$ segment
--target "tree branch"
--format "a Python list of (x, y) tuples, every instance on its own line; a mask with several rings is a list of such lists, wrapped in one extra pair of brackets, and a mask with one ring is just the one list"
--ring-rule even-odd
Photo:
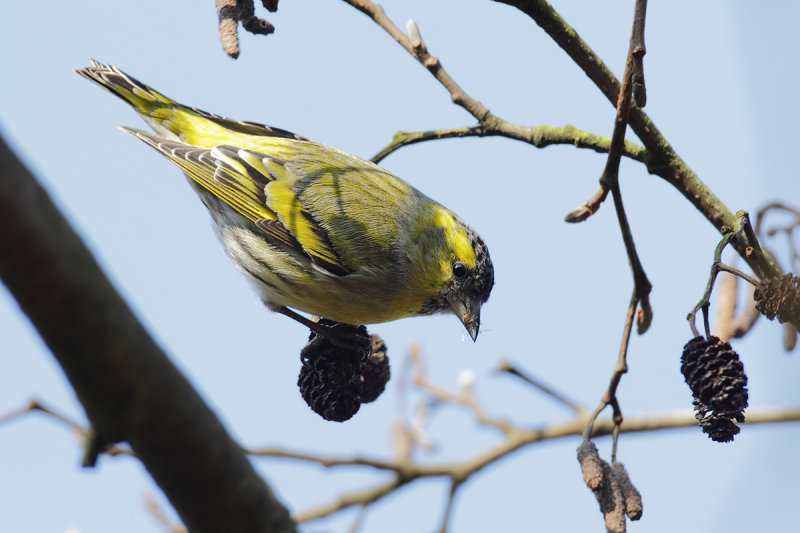
[[(585, 427), (585, 418), (578, 418), (572, 421), (531, 429), (516, 428), (498, 445), (461, 462), (432, 465), (409, 463), (402, 464), (403, 474), (397, 474), (389, 481), (373, 487), (343, 495), (330, 503), (295, 516), (296, 522), (301, 523), (325, 517), (350, 507), (371, 504), (416, 479), (427, 477), (446, 477), (459, 486), (474, 474), (526, 446), (545, 441), (581, 435)], [(621, 433), (637, 433), (691, 427), (696, 427), (698, 423), (692, 412), (681, 414), (667, 414), (648, 417), (626, 418), (623, 424), (618, 427), (612, 418), (596, 420), (592, 437), (611, 435), (617, 426)], [(745, 425), (773, 423), (800, 422), (800, 407), (780, 409), (749, 410)], [(351, 459), (343, 458), (335, 462), (338, 467), (353, 464), (365, 465), (367, 461), (356, 457), (357, 463), (348, 463)], [(278, 457), (287, 457), (284, 453)]]
[[(551, 440), (581, 436), (586, 427), (586, 416), (584, 412), (572, 420), (534, 428), (513, 427), (500, 443), (461, 462), (433, 464), (423, 464), (404, 460), (390, 461), (358, 456), (340, 457), (294, 452), (273, 447), (257, 448), (246, 453), (267, 458), (290, 459), (322, 465), (328, 468), (345, 467), (366, 467), (374, 470), (392, 472), (392, 478), (388, 481), (363, 490), (345, 494), (329, 504), (295, 515), (294, 519), (300, 523), (322, 518), (353, 506), (363, 506), (373, 503), (418, 478), (446, 477), (459, 486), (474, 474), (524, 447)], [(592, 437), (612, 435), (616, 426), (620, 433), (638, 433), (692, 427), (696, 427), (698, 423), (692, 412), (674, 414), (668, 413), (643, 417), (626, 418), (619, 427), (612, 418), (596, 419), (592, 429)], [(800, 422), (800, 406), (783, 408), (753, 409), (748, 411), (745, 425), (767, 424)], [(39, 410), (68, 427), (82, 431), (77, 423), (49, 409), (39, 409), (40, 402), (33, 400), (25, 406), (5, 415), (0, 415), (0, 424), (16, 419)]]
[[(426, 141), (452, 138), (502, 136), (527, 143), (537, 148), (543, 148), (553, 145), (573, 145), (578, 148), (589, 149), (599, 153), (606, 153), (610, 150), (611, 138), (604, 137), (570, 126), (558, 128), (543, 125), (535, 127), (518, 126), (502, 121), (505, 126), (500, 129), (478, 126), (416, 132), (397, 132), (391, 143), (378, 152), (372, 159), (376, 164), (389, 155), (402, 147)], [(626, 140), (622, 149), (622, 155), (639, 162), (647, 164), (650, 155), (647, 150)]]
[[(677, 154), (655, 125), (641, 108), (634, 106), (630, 111), (628, 119), (630, 127), (642, 141), (646, 150), (645, 163), (649, 172), (665, 179), (690, 201), (722, 234), (735, 223), (735, 216), (699, 178)], [(430, 55), (414, 21), (409, 21), (408, 30), (414, 41), (390, 21), (381, 7), (368, 0), (343, 0), (374, 20), (436, 77), (449, 92), (454, 103), (462, 107), (475, 117), (484, 129), (511, 138), (519, 138), (521, 126), (513, 125), (491, 114), (485, 106), (468, 95), (449, 75), (436, 57)], [(580, 37), (574, 29), (544, 0), (494, 0), (517, 8), (532, 18), (566, 52), (612, 103), (616, 104), (620, 88), (619, 82), (605, 64)], [(760, 278), (780, 277), (782, 271), (769, 253), (763, 249), (752, 234), (731, 244)], [(639, 60), (644, 53), (643, 40), (633, 41)], [(793, 324), (797, 329), (800, 324)]]
[(286, 509), (280, 504), (217, 418), (144, 329), (100, 269), (93, 257), (31, 174), (0, 137), (0, 257), (0, 277), (39, 332), (68, 377), (94, 429), (90, 447), (98, 452), (114, 442), (127, 441), (192, 532), (296, 531)]
[[(629, 125), (651, 154), (651, 159), (647, 167), (650, 173), (660, 176), (672, 185), (692, 203), (720, 233), (726, 233), (735, 223), (735, 214), (729, 210), (678, 155), (648, 116), (641, 108), (635, 106), (630, 110)], [(514, 7), (531, 17), (568, 55), (586, 74), (612, 104), (616, 105), (620, 84), (612, 72), (570, 25), (544, 0), (494, 0)], [(772, 257), (762, 249), (757, 241), (742, 239), (732, 243), (739, 254), (760, 278), (778, 277), (783, 274)]]

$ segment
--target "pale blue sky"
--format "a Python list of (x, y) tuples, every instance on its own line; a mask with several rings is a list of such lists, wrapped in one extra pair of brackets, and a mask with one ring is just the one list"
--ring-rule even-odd
[[(264, 308), (215, 242), (206, 214), (177, 169), (155, 152), (115, 129), (119, 125), (145, 127), (131, 108), (72, 73), (92, 58), (114, 64), (176, 100), (228, 117), (272, 124), (368, 158), (385, 145), (395, 132), (473, 125), (473, 119), (451, 103), (445, 90), (381, 29), (342, 1), (287, 1), (269, 18), (278, 28), (270, 37), (242, 36), (242, 58), (233, 62), (220, 51), (212, 1), (112, 3), (43, 2), (34, 18), (25, 2), (4, 6), (5, 29), (0, 35), (0, 131), (36, 173), (144, 323), (243, 444), (340, 455), (390, 456), (390, 431), (399, 410), (398, 385), (409, 345), (420, 344), (432, 379), (453, 388), (461, 368), (477, 372), (477, 392), (489, 412), (530, 427), (566, 419), (568, 411), (493, 371), (501, 359), (508, 358), (591, 408), (599, 401), (614, 364), (632, 283), (611, 205), (582, 225), (565, 225), (562, 216), (594, 193), (604, 156), (570, 147), (535, 148), (505, 139), (450, 140), (412, 146), (390, 156), (383, 165), (460, 214), (483, 235), (495, 263), (497, 285), (485, 309), (478, 343), (465, 342), (463, 328), (453, 316), (410, 319), (369, 328), (387, 340), (395, 376), (384, 396), (344, 424), (327, 423), (307, 409), (296, 389), (299, 354), (308, 332)], [(800, 13), (798, 5), (681, 1), (649, 5), (646, 40), (647, 111), (683, 158), (732, 210), (750, 210), (777, 198), (800, 204), (795, 164), (798, 81), (794, 27)], [(781, 531), (800, 521), (795, 453), (800, 425), (745, 428), (732, 445), (714, 444), (696, 429), (621, 437), (619, 455), (644, 497), (644, 517), (630, 531)], [(608, 135), (615, 111), (575, 65), (527, 17), (504, 5), (486, 1), (385, 1), (386, 12), (399, 26), (414, 17), (428, 46), (465, 90), (500, 117), (524, 125), (572, 126)], [(637, 164), (622, 163), (623, 192), (640, 254), (653, 285), (654, 326), (647, 335), (632, 339), (629, 366), (618, 393), (626, 416), (690, 410), (691, 398), (678, 369), (682, 345), (691, 337), (684, 317), (702, 294), (718, 234), (675, 190)], [(79, 468), (81, 450), (69, 431), (38, 414), (0, 428), (0, 532), (137, 532), (162, 530), (143, 505), (142, 494), (165, 500), (135, 460), (102, 458), (94, 471)], [(459, 533), (495, 530), (603, 531), (597, 504), (582, 482), (575, 456), (577, 438), (531, 447), (482, 472), (461, 490), (451, 526)], [(22, 406), (32, 395), (81, 420), (83, 412), (59, 368), (6, 291), (0, 289), (0, 414)], [(751, 407), (800, 403), (800, 354), (784, 355), (779, 325), (761, 321), (749, 337), (735, 343), (749, 376)], [(384, 479), (356, 469), (330, 471), (291, 462), (259, 460), (254, 462), (293, 511), (303, 511)], [(555, 2), (555, 6), (618, 75), (628, 46), (633, 2)], [(432, 531), (438, 524), (447, 486), (439, 480), (416, 484), (381, 502), (366, 517), (364, 531)], [(438, 462), (466, 458), (499, 441), (497, 435), (479, 429), (464, 411), (447, 407), (433, 418), (430, 434), (440, 447), (419, 460)], [(303, 529), (346, 531), (355, 515), (350, 511)], [(597, 441), (607, 458), (609, 440)]]

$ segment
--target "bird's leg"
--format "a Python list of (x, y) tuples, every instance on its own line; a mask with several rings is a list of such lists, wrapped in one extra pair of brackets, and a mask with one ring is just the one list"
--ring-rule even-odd
[[(281, 306), (274, 309), (275, 311), (293, 319), (303, 325), (307, 327), (315, 334), (325, 339), (332, 344), (349, 351), (353, 351), (362, 352), (366, 349), (367, 357), (371, 352), (371, 342), (365, 328), (350, 325), (342, 323), (332, 323), (332, 325), (327, 325), (318, 323), (307, 318), (284, 306)], [(363, 329), (363, 333), (358, 330)]]
[(328, 328), (299, 314), (285, 306), (281, 306), (274, 309), (277, 312), (291, 318), (310, 329), (314, 333), (323, 337), (327, 337)]

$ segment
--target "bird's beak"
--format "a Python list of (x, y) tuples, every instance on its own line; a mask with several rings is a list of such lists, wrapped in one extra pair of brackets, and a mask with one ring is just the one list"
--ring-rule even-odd
[(479, 332), (480, 322), (480, 314), (481, 302), (479, 298), (474, 296), (467, 296), (456, 293), (454, 293), (448, 297), (448, 302), (453, 312), (460, 320), (464, 325), (473, 341), (476, 341)]

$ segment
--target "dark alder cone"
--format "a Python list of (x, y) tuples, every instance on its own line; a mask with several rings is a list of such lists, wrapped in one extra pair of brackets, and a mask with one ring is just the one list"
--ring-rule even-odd
[(800, 321), (800, 279), (790, 273), (780, 278), (763, 279), (756, 288), (754, 295), (756, 309), (762, 314), (771, 320), (777, 317), (780, 323)]
[(352, 417), (358, 410), (361, 404), (362, 376), (372, 348), (372, 343), (365, 327), (337, 323), (323, 319), (318, 323), (331, 329), (331, 337), (336, 339), (335, 345), (326, 337), (318, 336), (312, 332), (308, 343), (301, 352), (302, 365), (298, 379), (298, 385), (301, 395), (311, 409), (327, 420), (342, 422)]
[(738, 355), (729, 344), (713, 336), (707, 339), (703, 337), (697, 337), (691, 340), (685, 345), (681, 359), (681, 370), (693, 394), (696, 416), (703, 430), (713, 440), (719, 442), (730, 442), (741, 429), (735, 424), (744, 422), (744, 410), (748, 405), (747, 378)]
[(361, 399), (361, 403), (369, 403), (375, 401), (385, 389), (386, 384), (390, 378), (390, 370), (387, 352), (388, 350), (383, 340), (378, 335), (370, 335), (372, 346), (372, 353), (367, 361), (362, 374), (363, 378), (362, 386)]

